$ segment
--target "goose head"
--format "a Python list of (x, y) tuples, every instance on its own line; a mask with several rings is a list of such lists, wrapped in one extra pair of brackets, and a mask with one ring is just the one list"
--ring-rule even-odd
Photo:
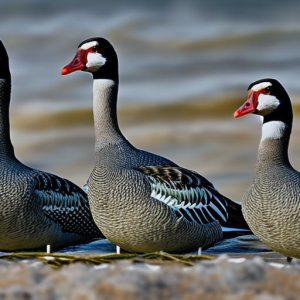
[(250, 84), (248, 88), (248, 93), (247, 98), (244, 104), (234, 112), (234, 117), (237, 118), (251, 113), (259, 115), (263, 117), (264, 123), (271, 121), (281, 121), (288, 125), (291, 125), (293, 116), (292, 113), (291, 101), (286, 91), (279, 81), (272, 79), (261, 79)]
[(0, 43), (0, 79), (6, 79), (10, 77), (9, 65), (9, 61), (7, 52), (1, 40)]
[(94, 79), (111, 79), (118, 82), (118, 62), (117, 55), (113, 47), (110, 42), (103, 38), (97, 37), (88, 39), (80, 43), (77, 49), (75, 56), (71, 62), (62, 68), (61, 74), (66, 75), (76, 71), (83, 71), (87, 72), (92, 73)]

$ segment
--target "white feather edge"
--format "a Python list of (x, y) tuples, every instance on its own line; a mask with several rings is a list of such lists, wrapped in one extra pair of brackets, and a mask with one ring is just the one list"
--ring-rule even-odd
[[(181, 201), (181, 202), (175, 198), (171, 196), (164, 196), (160, 193), (155, 191), (156, 190), (152, 190), (151, 195), (151, 197), (164, 203), (175, 210), (184, 209), (189, 216), (190, 216), (193, 221), (194, 217), (189, 213), (189, 210), (193, 210), (195, 208), (201, 209), (199, 210), (205, 209), (206, 213), (208, 213), (212, 219), (214, 219), (212, 215), (210, 213), (206, 208), (206, 206), (201, 203), (200, 202), (197, 206), (195, 203), (193, 204), (189, 202)], [(212, 202), (210, 206), (226, 223), (227, 217), (227, 216), (222, 213), (221, 212)], [(209, 192), (209, 193), (212, 197), (212, 193), (204, 188), (201, 190), (204, 190), (204, 194)], [(214, 194), (213, 196), (220, 204), (221, 202)], [(193, 192), (199, 193), (198, 189), (193, 189)], [(224, 208), (223, 204), (222, 205)]]

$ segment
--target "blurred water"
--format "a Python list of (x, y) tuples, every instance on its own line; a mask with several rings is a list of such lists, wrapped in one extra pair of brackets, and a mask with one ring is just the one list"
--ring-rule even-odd
[[(200, 172), (214, 182), (220, 191), (238, 201), (251, 181), (261, 127), (255, 117), (234, 121), (231, 114), (245, 97), (247, 85), (256, 79), (270, 76), (279, 79), (289, 91), (295, 103), (299, 102), (300, 88), (298, 82), (300, 67), (300, 21), (299, 17), (300, 1), (283, 1), (260, 0), (244, 1), (231, 0), (179, 1), (66, 1), (11, 0), (0, 2), (0, 37), (4, 42), (9, 52), (13, 82), (11, 118), (13, 140), (18, 156), (29, 165), (60, 174), (80, 184), (84, 183), (93, 165), (93, 135), (91, 109), (92, 103), (92, 81), (90, 76), (79, 72), (63, 78), (60, 74), (61, 67), (71, 60), (80, 41), (92, 36), (105, 36), (113, 43), (119, 55), (120, 67), (120, 83), (119, 102), (122, 128), (126, 135), (135, 145), (164, 155), (187, 167)], [(300, 145), (297, 136), (299, 124), (297, 117), (291, 148), (291, 158), (296, 167), (300, 165), (297, 154)], [(178, 103), (188, 104), (190, 109), (183, 109)], [(153, 114), (144, 121), (150, 109)]]
[(230, 95), (237, 91), (242, 93), (250, 82), (260, 77), (271, 76), (281, 79), (293, 95), (299, 93), (298, 79), (300, 22), (297, 12), (300, 8), (300, 3), (296, 1), (195, 1), (188, 1), (183, 3), (171, 1), (116, 1), (109, 3), (94, 0), (87, 3), (80, 1), (52, 1), (48, 3), (35, 0), (19, 1), (15, 0), (0, 4), (0, 35), (8, 48), (11, 58), (11, 66), (14, 77), (14, 89), (15, 101), (54, 101), (58, 104), (61, 100), (72, 99), (72, 105), (90, 105), (89, 97), (91, 92), (90, 81), (86, 74), (78, 75), (63, 79), (60, 75), (60, 69), (72, 56), (78, 43), (90, 36), (105, 36), (114, 43), (120, 58), (120, 70), (121, 82), (120, 97), (122, 105), (128, 102), (144, 102), (181, 101), (191, 97)]

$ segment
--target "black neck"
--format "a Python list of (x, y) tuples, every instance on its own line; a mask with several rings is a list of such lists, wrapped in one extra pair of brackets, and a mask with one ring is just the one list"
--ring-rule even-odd
[(276, 98), (280, 99), (280, 104), (277, 108), (276, 110), (264, 117), (264, 123), (271, 121), (280, 121), (284, 123), (291, 129), (292, 129), (293, 115), (292, 105), (289, 96), (283, 87), (276, 89)]
[(11, 141), (10, 136), (9, 112), (10, 97), (11, 89), (11, 82), (10, 75), (5, 78), (0, 78), (0, 162), (4, 159), (11, 158), (15, 158), (14, 151)]
[(288, 102), (283, 105), (281, 103), (280, 107), (270, 114), (264, 117), (263, 122), (264, 124), (271, 121), (280, 121), (286, 124), (290, 129), (291, 130), (292, 129), (293, 117), (292, 107), (290, 102)]
[(115, 57), (110, 60), (108, 59), (107, 63), (103, 66), (96, 72), (93, 72), (93, 79), (108, 79), (112, 80), (117, 84), (119, 83), (118, 68), (118, 61), (116, 57)]

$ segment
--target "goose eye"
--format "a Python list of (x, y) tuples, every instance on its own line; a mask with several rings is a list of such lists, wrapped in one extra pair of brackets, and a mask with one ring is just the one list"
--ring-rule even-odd
[(271, 90), (270, 86), (269, 86), (264, 89), (265, 93), (269, 94)]
[(97, 46), (96, 48), (95, 46), (91, 48), (92, 53), (93, 52), (97, 52)]

